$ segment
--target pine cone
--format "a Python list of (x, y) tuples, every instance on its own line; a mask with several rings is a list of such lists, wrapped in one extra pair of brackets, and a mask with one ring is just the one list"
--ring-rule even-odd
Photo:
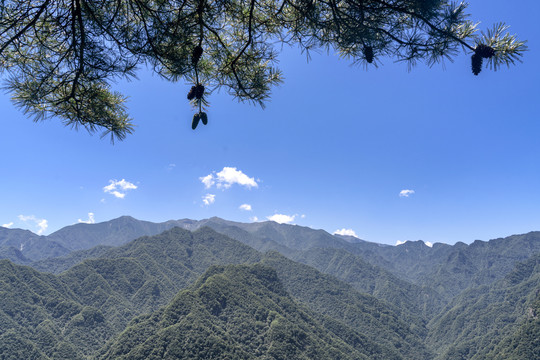
[(364, 56), (366, 60), (368, 63), (372, 63), (374, 59), (374, 55), (373, 48), (370, 46), (365, 46), (363, 50)]
[(196, 46), (193, 51), (192, 54), (192, 63), (195, 67), (197, 65), (202, 55), (203, 51), (202, 47), (200, 46)]
[(207, 125), (208, 121), (207, 114), (205, 112), (201, 112), (200, 115), (200, 119), (204, 125)]
[(198, 125), (200, 118), (200, 117), (199, 113), (196, 113), (193, 118), (192, 123), (192, 129), (195, 130)]
[(202, 84), (197, 84), (195, 88), (195, 96), (197, 99), (201, 99), (203, 97), (205, 88), (204, 87)]
[(192, 86), (189, 92), (188, 91), (187, 99), (190, 100), (194, 99), (196, 95), (197, 88), (196, 86)]
[(472, 71), (474, 75), (478, 75), (481, 72), (483, 60), (482, 56), (475, 52), (476, 53), (472, 55), (471, 59), (471, 63)]
[(477, 54), (483, 58), (490, 58), (494, 56), (495, 52), (495, 51), (492, 47), (482, 44), (478, 44), (475, 49), (475, 54)]

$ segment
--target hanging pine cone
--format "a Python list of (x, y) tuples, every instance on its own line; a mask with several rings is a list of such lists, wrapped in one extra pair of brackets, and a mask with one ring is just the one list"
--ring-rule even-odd
[(198, 113), (196, 113), (193, 118), (192, 123), (192, 129), (195, 130), (198, 125), (200, 118), (200, 114)]
[(365, 59), (368, 63), (372, 63), (374, 59), (374, 54), (373, 49), (371, 46), (367, 46), (363, 48), (363, 52)]
[(483, 60), (482, 56), (475, 52), (476, 53), (472, 55), (471, 59), (471, 63), (472, 71), (474, 75), (478, 75), (481, 72)]
[(201, 112), (200, 115), (200, 119), (204, 125), (207, 125), (208, 121), (207, 114), (205, 112)]
[(203, 97), (205, 88), (204, 87), (202, 84), (197, 84), (195, 88), (195, 96), (197, 99), (201, 99)]
[(187, 99), (190, 100), (194, 99), (196, 95), (197, 88), (196, 86), (192, 86), (189, 92), (188, 91)]
[(198, 63), (202, 55), (203, 51), (202, 47), (200, 46), (196, 46), (193, 51), (192, 54), (192, 62), (193, 66), (196, 66)]
[(490, 58), (494, 56), (495, 52), (495, 50), (490, 46), (489, 46), (482, 44), (478, 44), (475, 49), (475, 54), (477, 54), (483, 58)]

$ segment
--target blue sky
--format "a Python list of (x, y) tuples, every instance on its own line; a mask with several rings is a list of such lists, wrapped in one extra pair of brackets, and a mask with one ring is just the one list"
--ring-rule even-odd
[(525, 0), (521, 2), (474, 0), (469, 8), (472, 18), (481, 22), (482, 30), (501, 20), (511, 25), (510, 31), (529, 41), (523, 64), (493, 72), (485, 69), (477, 78), (470, 73), (470, 55), (464, 54), (444, 66), (427, 67), (421, 64), (408, 73), (406, 66), (386, 58), (382, 67), (365, 70), (331, 54), (315, 55), (309, 63), (296, 49), (285, 49), (279, 59), (286, 81), (274, 90), (266, 109), (237, 103), (224, 92), (210, 96), (209, 125), (190, 130), (192, 111), (185, 97), (191, 85), (183, 83), (170, 84), (146, 72), (139, 73), (140, 81), (117, 83), (114, 88), (130, 96), (128, 107), (137, 127), (134, 134), (115, 145), (83, 130), (74, 131), (53, 120), (34, 124), (12, 105), (7, 94), (0, 95), (0, 152), (3, 156), (0, 174), (0, 224), (46, 234), (79, 221), (105, 221), (125, 214), (154, 222), (185, 218), (200, 219), (214, 216), (246, 222), (271, 218), (326, 230), (350, 229), (363, 239), (383, 243), (421, 239), (432, 243), (483, 240), (540, 229), (540, 113), (539, 28), (536, 22), (540, 6), (537, 1)]

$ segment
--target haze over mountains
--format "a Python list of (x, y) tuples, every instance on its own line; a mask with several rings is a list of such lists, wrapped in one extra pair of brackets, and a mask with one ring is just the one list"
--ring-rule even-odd
[(534, 232), (484, 242), (426, 245), (420, 241), (394, 246), (387, 246), (330, 234), (324, 231), (272, 222), (240, 223), (214, 218), (198, 221), (185, 219), (153, 224), (126, 216), (103, 223), (71, 225), (47, 236), (39, 236), (25, 230), (0, 228), (0, 267), (0, 359), (73, 359), (158, 359), (172, 357), (190, 359), (316, 359), (531, 359), (530, 354), (540, 353), (538, 341), (540, 290), (540, 232)]

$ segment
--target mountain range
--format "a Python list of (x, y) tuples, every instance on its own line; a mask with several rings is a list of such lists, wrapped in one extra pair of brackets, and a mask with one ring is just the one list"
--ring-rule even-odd
[(438, 244), (428, 247), (423, 241), (407, 242), (398, 246), (383, 245), (299, 226), (272, 222), (242, 223), (213, 218), (198, 221), (186, 219), (154, 223), (125, 216), (108, 222), (67, 226), (47, 236), (39, 236), (25, 230), (0, 228), (0, 265), (0, 359), (154, 359), (171, 358), (200, 359), (480, 359), (532, 359), (529, 354), (538, 354), (538, 320), (540, 297), (540, 233), (536, 232), (474, 243)]

